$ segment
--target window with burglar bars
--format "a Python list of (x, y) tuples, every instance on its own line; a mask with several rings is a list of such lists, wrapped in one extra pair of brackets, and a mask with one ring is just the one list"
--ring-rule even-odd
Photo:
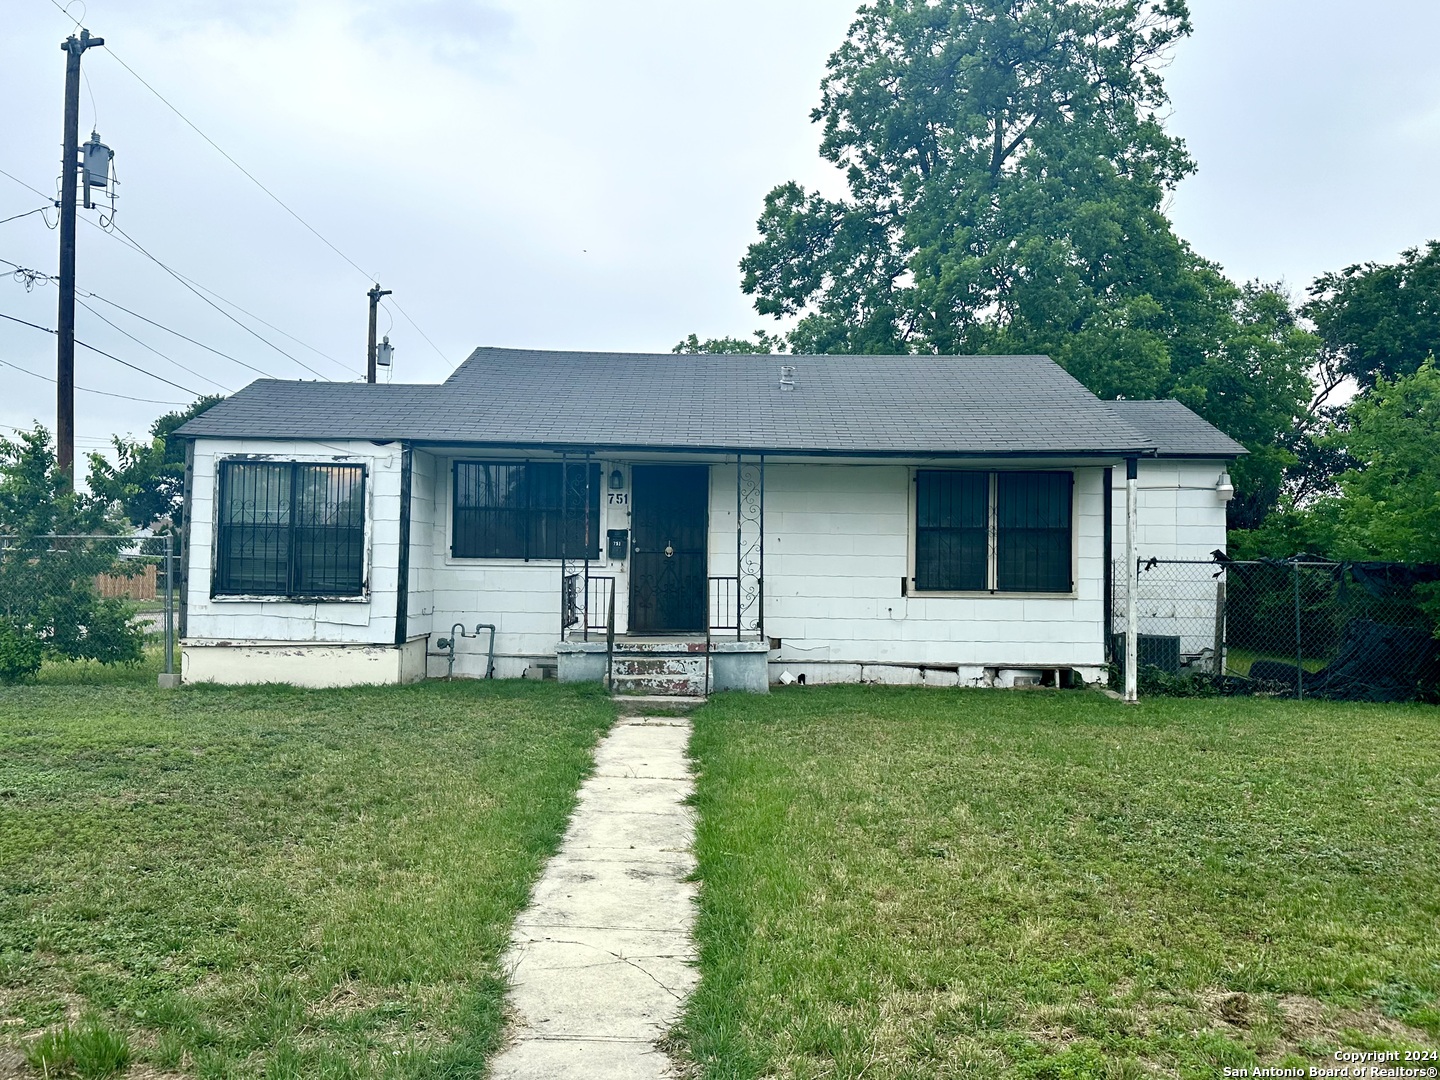
[(454, 557), (537, 560), (562, 558), (576, 558), (599, 558), (600, 512), (600, 464), (537, 462), (486, 462), (460, 461), (453, 466), (452, 553)]
[(916, 474), (915, 569), (914, 585), (917, 591), (1072, 592), (1072, 472), (989, 472), (946, 470), (919, 470)]
[(360, 465), (230, 461), (221, 463), (216, 566), (212, 592), (216, 595), (252, 595), (285, 597), (360, 596), (364, 589), (365, 466)]

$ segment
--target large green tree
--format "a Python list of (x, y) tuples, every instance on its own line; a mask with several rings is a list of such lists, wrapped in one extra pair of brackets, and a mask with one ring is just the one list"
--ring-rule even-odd
[(96, 495), (118, 508), (131, 523), (139, 528), (157, 527), (180, 534), (185, 509), (183, 497), (185, 456), (183, 443), (170, 437), (182, 424), (219, 403), (224, 397), (213, 395), (199, 398), (187, 408), (163, 415), (151, 425), (149, 440), (133, 441), (116, 436), (112, 440), (117, 460), (113, 464), (100, 454), (90, 454), (89, 487)]
[[(1160, 71), (1170, 48), (1191, 31), (1185, 0), (876, 0), (860, 9), (844, 43), (830, 58), (813, 118), (822, 128), (821, 154), (844, 172), (846, 193), (838, 199), (785, 182), (766, 195), (757, 240), (741, 260), (742, 285), (760, 313), (794, 321), (786, 342), (795, 353), (1048, 353), (1101, 398), (1177, 396), (1252, 450), (1236, 471), (1239, 498), (1231, 506), (1232, 525), (1253, 526), (1274, 506), (1295, 455), (1294, 432), (1307, 426), (1316, 338), (1300, 327), (1288, 296), (1275, 285), (1238, 287), (1175, 235), (1162, 205), (1194, 166), (1182, 142), (1166, 131), (1160, 118), (1168, 101)], [(694, 344), (729, 350), (733, 338)]]
[(1323, 275), (1310, 286), (1311, 298), (1303, 310), (1320, 335), (1328, 373), (1335, 384), (1348, 376), (1364, 391), (1381, 379), (1390, 380), (1414, 373), (1429, 356), (1440, 351), (1440, 241), (1431, 240), (1422, 248), (1408, 249), (1395, 264), (1366, 263)]
[[(1167, 191), (1194, 168), (1181, 142), (1165, 132), (1156, 114), (1167, 102), (1157, 67), (1169, 46), (1191, 29), (1184, 0), (881, 0), (861, 8), (845, 42), (830, 59), (813, 119), (824, 127), (820, 153), (845, 172), (848, 194), (835, 200), (786, 182), (767, 195), (756, 242), (741, 263), (744, 287), (761, 313), (799, 318), (789, 340), (797, 352), (964, 352), (1043, 348), (1091, 376), (1103, 391), (1147, 397), (1157, 391), (1171, 351), (1196, 352), (1233, 289), (1174, 236), (1160, 208)], [(1099, 356), (1113, 357), (1100, 373)]]

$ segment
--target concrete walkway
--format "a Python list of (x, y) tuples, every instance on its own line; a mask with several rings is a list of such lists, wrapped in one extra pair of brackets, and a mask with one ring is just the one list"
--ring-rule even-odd
[(696, 886), (683, 880), (693, 871), (693, 815), (683, 802), (693, 789), (686, 749), (690, 728), (686, 718), (623, 717), (597, 748), (595, 774), (583, 784), (564, 842), (537, 885), (529, 908), (517, 919), (508, 964), (512, 970), (510, 1046), (492, 1062), (494, 1080), (622, 1080), (647, 1080), (669, 1076), (669, 1059), (655, 1044), (676, 1020), (696, 978), (692, 937)]

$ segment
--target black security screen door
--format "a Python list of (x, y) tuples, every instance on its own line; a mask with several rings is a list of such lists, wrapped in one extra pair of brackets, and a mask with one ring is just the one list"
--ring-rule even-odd
[(636, 465), (632, 467), (632, 525), (630, 630), (634, 632), (700, 632), (705, 630), (707, 570), (706, 545), (709, 469), (705, 466), (658, 466)]

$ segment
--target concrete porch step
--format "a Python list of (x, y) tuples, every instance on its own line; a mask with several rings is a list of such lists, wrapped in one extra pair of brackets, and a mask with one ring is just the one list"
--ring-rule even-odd
[(704, 677), (705, 657), (701, 655), (667, 656), (622, 652), (617, 649), (613, 661), (615, 675)]
[(639, 695), (615, 694), (613, 698), (617, 707), (617, 711), (623, 716), (665, 716), (680, 712), (687, 712), (704, 704), (707, 700), (705, 696), (670, 695)]
[(612, 692), (617, 695), (664, 695), (690, 697), (703, 697), (705, 692), (705, 678), (703, 669), (697, 674), (622, 674), (617, 670), (612, 679)]
[(622, 635), (616, 637), (614, 645), (617, 656), (623, 653), (632, 654), (672, 655), (697, 654), (703, 655), (706, 650), (706, 638), (678, 637), (631, 637)]

